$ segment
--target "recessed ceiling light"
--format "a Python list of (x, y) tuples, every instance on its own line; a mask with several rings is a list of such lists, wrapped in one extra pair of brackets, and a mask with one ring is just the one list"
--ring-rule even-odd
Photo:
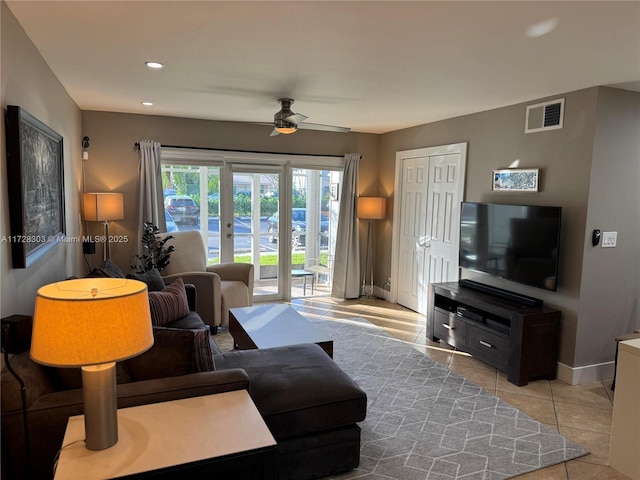
[(533, 38), (537, 38), (545, 35), (555, 30), (559, 22), (559, 18), (551, 18), (534, 24), (533, 24), (527, 29), (526, 34), (529, 37)]
[(145, 62), (145, 65), (150, 68), (155, 69), (160, 69), (164, 67), (164, 64), (157, 62), (151, 61), (147, 61), (149, 62)]
[(144, 102), (143, 100), (142, 105), (147, 106), (153, 106), (153, 102), (145, 101)]

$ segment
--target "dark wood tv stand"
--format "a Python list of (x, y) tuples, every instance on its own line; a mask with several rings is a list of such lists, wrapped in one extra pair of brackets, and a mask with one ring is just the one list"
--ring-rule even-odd
[(556, 379), (561, 312), (541, 306), (524, 306), (484, 292), (462, 286), (455, 282), (429, 285), (429, 309), (427, 317), (427, 338), (436, 341), (441, 340), (458, 349), (466, 352), (507, 374), (508, 381), (519, 386), (526, 385), (530, 379), (545, 377), (549, 379)]

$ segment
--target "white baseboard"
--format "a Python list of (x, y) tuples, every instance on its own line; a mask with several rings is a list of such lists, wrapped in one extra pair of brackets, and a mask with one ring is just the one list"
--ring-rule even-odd
[(383, 299), (389, 301), (390, 294), (389, 296), (390, 292), (380, 287), (376, 286), (374, 288), (374, 294), (376, 298)]
[(614, 361), (579, 367), (571, 367), (558, 362), (557, 379), (562, 381), (571, 385), (575, 385), (587, 383), (594, 381), (605, 380), (613, 377), (614, 373)]

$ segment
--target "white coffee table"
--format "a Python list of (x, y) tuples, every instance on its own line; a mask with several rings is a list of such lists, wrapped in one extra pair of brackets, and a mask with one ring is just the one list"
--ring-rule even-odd
[(92, 480), (116, 478), (186, 478), (190, 480), (200, 478), (224, 478), (229, 474), (237, 478), (276, 478), (275, 441), (246, 390), (239, 390), (217, 394), (133, 407), (118, 410), (119, 441), (114, 447), (99, 451), (87, 450), (84, 443), (84, 416), (74, 416), (69, 419), (54, 480)]
[(265, 304), (257, 306), (234, 308), (230, 309), (229, 324), (229, 331), (239, 349), (260, 349), (308, 343), (316, 343), (333, 359), (333, 340), (322, 330), (314, 325), (287, 304)]

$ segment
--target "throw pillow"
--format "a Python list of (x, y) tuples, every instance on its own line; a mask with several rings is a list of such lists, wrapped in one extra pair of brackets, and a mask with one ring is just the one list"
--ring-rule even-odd
[(189, 311), (187, 296), (182, 278), (178, 278), (169, 286), (159, 292), (148, 292), (152, 325), (157, 326), (164, 326), (187, 315)]
[(154, 345), (148, 350), (142, 354), (125, 361), (131, 374), (136, 381), (175, 376), (185, 375), (193, 372), (194, 350), (194, 334), (191, 330), (176, 329), (161, 327), (153, 327)]
[(210, 331), (207, 329), (199, 329), (197, 330), (192, 330), (194, 337), (195, 354), (194, 361), (197, 371), (202, 372), (211, 371), (215, 370), (215, 366), (214, 362), (213, 353), (210, 336)]
[(158, 291), (162, 291), (165, 287), (164, 282), (158, 270), (155, 268), (151, 270), (143, 273), (132, 272), (134, 273), (128, 273), (127, 278), (133, 279), (141, 281), (148, 285), (148, 292)]
[(114, 278), (125, 278), (125, 275), (119, 267), (114, 263), (107, 259), (104, 264), (99, 267), (94, 268), (87, 276), (87, 278), (101, 277)]

